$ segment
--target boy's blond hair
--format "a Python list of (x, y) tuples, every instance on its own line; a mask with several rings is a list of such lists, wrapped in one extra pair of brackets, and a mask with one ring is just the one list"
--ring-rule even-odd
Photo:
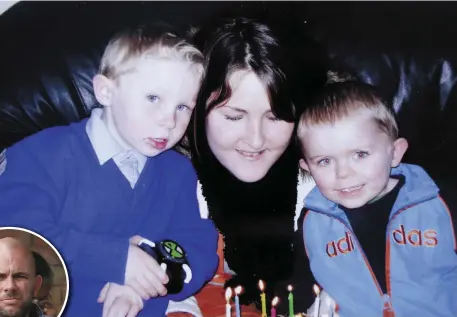
[(186, 62), (197, 65), (200, 72), (203, 72), (204, 56), (192, 43), (191, 39), (192, 33), (180, 35), (177, 30), (166, 24), (160, 23), (154, 23), (124, 30), (115, 35), (109, 42), (105, 50), (100, 63), (99, 73), (108, 78), (115, 80), (124, 74), (133, 71), (142, 59), (152, 57), (173, 59)]
[(362, 109), (367, 109), (372, 112), (373, 118), (381, 130), (383, 131), (393, 140), (398, 139), (398, 128), (393, 110), (384, 100), (377, 91), (374, 86), (356, 81), (347, 81), (343, 82), (335, 82), (327, 85), (312, 103), (305, 109), (300, 118), (297, 133), (300, 140), (304, 132), (308, 125), (327, 123), (332, 123), (347, 116), (355, 110)]

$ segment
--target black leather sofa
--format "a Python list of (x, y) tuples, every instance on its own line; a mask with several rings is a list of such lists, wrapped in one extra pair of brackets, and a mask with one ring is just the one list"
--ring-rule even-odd
[(409, 140), (410, 147), (404, 161), (422, 165), (434, 176), (457, 186), (457, 90), (456, 86), (457, 50), (456, 46), (457, 20), (457, 4), (449, 2), (247, 2), (153, 2), (19, 2), (0, 17), (0, 148), (6, 147), (30, 134), (50, 126), (64, 124), (84, 118), (96, 103), (93, 94), (91, 80), (96, 71), (104, 47), (112, 33), (128, 24), (159, 19), (182, 25), (200, 23), (205, 17), (232, 7), (262, 6), (275, 14), (298, 16), (311, 27), (317, 39), (323, 42), (336, 62), (347, 67), (363, 80), (379, 86), (384, 96), (393, 102), (398, 113), (401, 134)]

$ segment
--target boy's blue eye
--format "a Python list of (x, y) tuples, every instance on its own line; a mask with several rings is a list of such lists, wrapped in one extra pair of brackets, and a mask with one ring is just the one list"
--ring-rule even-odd
[(368, 156), (369, 154), (368, 152), (364, 151), (360, 151), (356, 152), (356, 157), (357, 159), (362, 158), (364, 158)]
[(187, 110), (191, 110), (190, 109), (188, 106), (181, 104), (182, 105), (178, 105), (177, 108), (179, 111)]
[(321, 166), (325, 166), (330, 164), (330, 160), (329, 158), (325, 158), (323, 159), (318, 161), (317, 164)]
[(155, 102), (159, 100), (159, 97), (156, 95), (147, 95), (147, 99), (152, 102)]

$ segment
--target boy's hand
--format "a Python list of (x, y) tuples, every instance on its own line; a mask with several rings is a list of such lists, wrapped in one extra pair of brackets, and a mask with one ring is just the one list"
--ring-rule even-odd
[(103, 288), (100, 293), (98, 300), (99, 303), (104, 303), (103, 308), (103, 317), (135, 317), (143, 308), (143, 302), (141, 298), (134, 290), (127, 286), (115, 284), (116, 283), (107, 283)]
[(135, 236), (130, 239), (125, 275), (125, 285), (129, 286), (145, 300), (147, 300), (152, 297), (156, 297), (159, 295), (164, 296), (167, 294), (167, 290), (164, 284), (168, 283), (169, 278), (154, 258), (150, 256), (137, 246), (142, 237)]

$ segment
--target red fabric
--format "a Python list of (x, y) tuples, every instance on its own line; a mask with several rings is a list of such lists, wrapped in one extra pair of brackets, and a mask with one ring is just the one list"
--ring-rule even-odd
[[(231, 276), (224, 273), (224, 256), (223, 251), (224, 247), (222, 235), (219, 234), (218, 248), (217, 252), (219, 257), (219, 265), (215, 276), (212, 281), (221, 285), (208, 284), (195, 296), (204, 317), (225, 317), (226, 304), (225, 295), (225, 289), (223, 288), (224, 282)], [(260, 317), (261, 315), (254, 306), (247, 306), (241, 305), (241, 315), (244, 317)], [(233, 297), (231, 301), (232, 311), (232, 316), (235, 317), (235, 307)], [(170, 316), (171, 317), (183, 317), (188, 315), (176, 315)]]

